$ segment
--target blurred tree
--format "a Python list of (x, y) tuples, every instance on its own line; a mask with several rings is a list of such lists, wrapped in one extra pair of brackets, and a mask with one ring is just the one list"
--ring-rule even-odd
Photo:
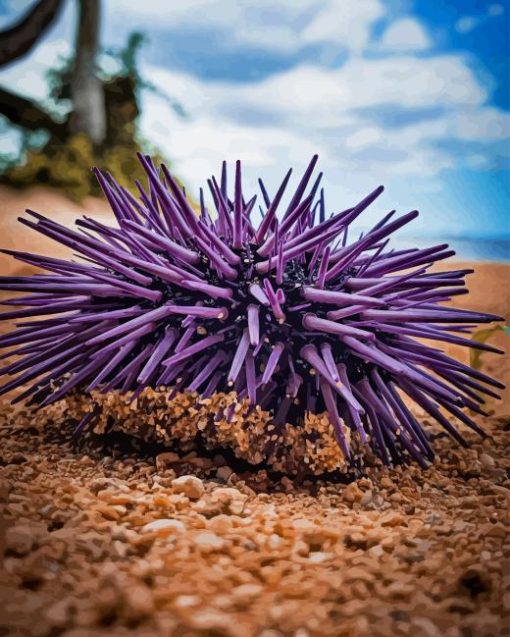
[(56, 18), (62, 5), (62, 0), (39, 0), (14, 26), (0, 33), (0, 66), (3, 66), (25, 55), (44, 34), (47, 29)]
[[(62, 0), (39, 0), (21, 19), (10, 28), (0, 33), (0, 68), (17, 60), (29, 52), (42, 37), (58, 15), (62, 5)], [(50, 114), (41, 109), (37, 104), (16, 94), (0, 88), (0, 114), (7, 118), (14, 124), (32, 131), (43, 128), (49, 131), (53, 135), (62, 137), (65, 133), (65, 125), (53, 119)]]
[(103, 85), (96, 72), (96, 59), (99, 42), (100, 0), (79, 0), (79, 11), (76, 40), (76, 50), (71, 81), (71, 92), (73, 107), (70, 118), (70, 129), (73, 134), (82, 133), (86, 134), (94, 144), (99, 145), (104, 142), (106, 135), (106, 124), (105, 101)]
[[(74, 0), (78, 5), (74, 54), (47, 74), (53, 106), (46, 109), (29, 99), (0, 88), (0, 114), (23, 132), (20, 155), (5, 163), (1, 181), (18, 187), (40, 182), (63, 188), (76, 200), (99, 191), (89, 168), (93, 164), (111, 172), (116, 179), (127, 186), (139, 173), (138, 163), (134, 159), (136, 151), (154, 152), (138, 134), (136, 123), (139, 112), (140, 88), (157, 91), (140, 76), (137, 66), (137, 54), (145, 39), (142, 34), (132, 33), (124, 49), (101, 51), (99, 44), (101, 17), (101, 0)], [(0, 33), (0, 66), (20, 58), (35, 45), (58, 15), (65, 0), (41, 0), (12, 28)], [(100, 63), (107, 58), (114, 61), (117, 70), (113, 73), (104, 71)], [(171, 107), (182, 117), (184, 113), (180, 104), (165, 96)], [(10, 52), (5, 53), (1, 42), (6, 42)]]

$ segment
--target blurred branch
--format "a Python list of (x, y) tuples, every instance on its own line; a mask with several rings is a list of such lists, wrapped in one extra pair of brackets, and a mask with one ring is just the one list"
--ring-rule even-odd
[(46, 30), (56, 18), (63, 3), (63, 0), (40, 0), (12, 27), (4, 31), (0, 32), (0, 66), (5, 65), (21, 57), (30, 51)]
[(0, 114), (9, 119), (11, 123), (32, 131), (40, 129), (46, 129), (53, 135), (57, 137), (63, 137), (66, 133), (68, 129), (67, 123), (56, 123), (48, 113), (40, 109), (34, 102), (13, 93), (11, 93), (0, 87)]

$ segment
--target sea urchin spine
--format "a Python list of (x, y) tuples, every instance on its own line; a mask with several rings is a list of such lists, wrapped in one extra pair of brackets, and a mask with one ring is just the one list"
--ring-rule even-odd
[(199, 215), (164, 165), (159, 171), (148, 156), (139, 156), (148, 179), (147, 191), (138, 183), (139, 201), (110, 177), (95, 171), (119, 225), (114, 228), (84, 216), (76, 222), (80, 230), (71, 230), (31, 210), (20, 222), (80, 254), (83, 263), (14, 251), (4, 251), (51, 274), (0, 278), (0, 289), (31, 293), (2, 303), (22, 307), (2, 314), (1, 319), (27, 319), (12, 333), (0, 337), (0, 346), (11, 348), (3, 357), (18, 356), (0, 372), (17, 376), (0, 388), (1, 394), (28, 384), (15, 398), (46, 406), (75, 389), (129, 392), (135, 397), (145, 387), (172, 386), (172, 391), (198, 391), (202, 397), (235, 389), (238, 399), (272, 412), (275, 431), (288, 421), (298, 426), (306, 412), (327, 413), (345, 459), (354, 461), (345, 428), (387, 463), (416, 459), (424, 467), (433, 456), (429, 436), (411, 413), (406, 396), (414, 401), (462, 445), (465, 441), (449, 417), (454, 417), (478, 433), (484, 433), (462, 408), (483, 414), (481, 394), (495, 395), (492, 389), (503, 385), (416, 338), (496, 351), (492, 346), (468, 340), (473, 324), (490, 322), (500, 317), (440, 305), (454, 296), (466, 293), (463, 277), (471, 271), (429, 272), (431, 264), (455, 254), (444, 244), (425, 249), (389, 250), (389, 236), (417, 216), (416, 210), (395, 219), (393, 210), (358, 240), (348, 241), (349, 227), (382, 192), (381, 186), (353, 207), (327, 216), (320, 174), (307, 193), (318, 156), (314, 156), (284, 211), (281, 203), (292, 171), (288, 172), (273, 199), (259, 180), (263, 201), (260, 224), (253, 221), (256, 196), (246, 201), (241, 184), (241, 163), (236, 161), (233, 197), (229, 196), (225, 161), (219, 184), (214, 177), (208, 181), (216, 213), (210, 214), (201, 191)]

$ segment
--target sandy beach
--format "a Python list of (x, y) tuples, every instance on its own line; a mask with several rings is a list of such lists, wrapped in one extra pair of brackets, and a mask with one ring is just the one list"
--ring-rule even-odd
[[(490, 417), (476, 419), (491, 436), (483, 441), (469, 432), (470, 449), (459, 449), (443, 434), (436, 439), (437, 462), (425, 472), (416, 467), (371, 468), (366, 475), (349, 484), (312, 480), (301, 482), (230, 466), (220, 453), (210, 457), (128, 446), (123, 440), (76, 440), (64, 425), (65, 413), (51, 421), (20, 406), (14, 408), (2, 401), (0, 417), (0, 635), (54, 637), (120, 636), (211, 637), (349, 637), (411, 635), (415, 637), (495, 637), (508, 635), (510, 612), (510, 457), (510, 367), (507, 356), (482, 354), (482, 369), (507, 384), (501, 400), (488, 403)], [(55, 244), (14, 221), (28, 206), (70, 224), (80, 211), (108, 218), (106, 203), (93, 199), (75, 205), (57, 193), (35, 188), (20, 193), (0, 186), (1, 247), (56, 255)], [(438, 269), (475, 268), (468, 278), (469, 296), (456, 297), (455, 304), (500, 315), (510, 322), (510, 264), (448, 261)], [(0, 254), (2, 274), (28, 273), (28, 268)], [(509, 336), (498, 330), (486, 341), (508, 351)], [(446, 352), (469, 361), (466, 350), (454, 347)]]

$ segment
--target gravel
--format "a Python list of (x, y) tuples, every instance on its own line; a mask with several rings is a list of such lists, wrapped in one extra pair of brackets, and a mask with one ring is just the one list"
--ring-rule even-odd
[(1, 414), (0, 483), (0, 636), (81, 637), (91, 636), (234, 637), (346, 637), (411, 635), (415, 637), (495, 637), (510, 634), (510, 503), (509, 418), (486, 419), (482, 424), (492, 436), (483, 441), (467, 433), (471, 447), (458, 450), (445, 435), (434, 441), (440, 455), (431, 469), (366, 467), (366, 475), (347, 485), (317, 477), (307, 479), (230, 466), (222, 455), (150, 451), (95, 441), (77, 441), (61, 420), (4, 405)]

